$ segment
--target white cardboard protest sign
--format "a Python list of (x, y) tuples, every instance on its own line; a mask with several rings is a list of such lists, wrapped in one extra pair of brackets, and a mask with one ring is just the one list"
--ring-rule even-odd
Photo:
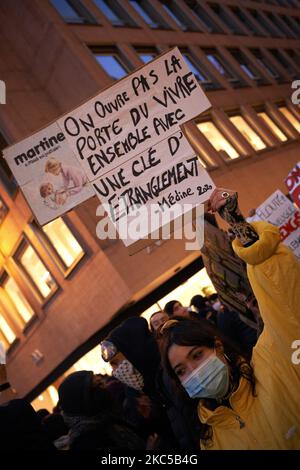
[(260, 218), (261, 220), (266, 221), (278, 227), (280, 232), (282, 242), (292, 250), (296, 257), (300, 259), (300, 211), (295, 206), (280, 190), (276, 190), (267, 200), (256, 209), (256, 213)]
[(83, 166), (90, 181), (97, 179), (139, 154), (178, 131), (181, 124), (190, 120), (208, 109), (211, 105), (194, 76), (185, 62), (178, 48), (174, 48), (121, 80), (71, 112), (61, 117), (58, 122), (75, 154)]
[(94, 195), (94, 191), (77, 159), (74, 155), (58, 125), (54, 123), (20, 142), (4, 150), (4, 156), (24, 194), (39, 224), (43, 225), (63, 214)]
[[(89, 179), (93, 184), (96, 193), (106, 209), (126, 246), (132, 245), (141, 238), (145, 237), (189, 210), (207, 200), (214, 187), (212, 180), (200, 164), (194, 152), (180, 130), (180, 125), (197, 116), (210, 107), (210, 103), (186, 63), (178, 48), (174, 48), (125, 78), (76, 109), (62, 117), (58, 122), (75, 154), (83, 166)], [(148, 208), (139, 219), (144, 229), (134, 236), (128, 233), (128, 227), (142, 208)], [(153, 214), (156, 210), (159, 216), (153, 221)]]
[(285, 180), (285, 183), (288, 189), (290, 195), (296, 205), (300, 208), (300, 162), (296, 164), (296, 165), (290, 172)]
[[(146, 236), (160, 226), (184, 213), (188, 209), (183, 205), (196, 206), (207, 200), (214, 187), (212, 180), (200, 164), (195, 154), (180, 130), (180, 126), (208, 109), (211, 105), (177, 47), (169, 51), (106, 89), (62, 117), (55, 123), (17, 144), (5, 150), (4, 155), (41, 226), (61, 215), (96, 193), (114, 223), (120, 221), (118, 229), (122, 235), (126, 220), (135, 217), (138, 210), (152, 206), (160, 212), (161, 220), (142, 233)], [(126, 246), (134, 244), (138, 239), (121, 235)], [(123, 205), (123, 218), (120, 211)]]

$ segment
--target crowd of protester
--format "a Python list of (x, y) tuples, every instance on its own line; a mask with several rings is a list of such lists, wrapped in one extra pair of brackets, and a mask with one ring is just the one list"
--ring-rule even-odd
[(300, 403), (298, 399), (300, 380), (300, 367), (291, 361), (291, 346), (294, 340), (300, 338), (300, 265), (289, 249), (282, 245), (277, 228), (262, 222), (249, 223), (240, 215), (235, 192), (219, 189), (214, 191), (210, 201), (210, 210), (218, 212), (229, 224), (234, 235), (233, 250), (247, 265), (247, 273), (254, 293), (243, 301), (259, 325), (256, 329), (249, 326), (238, 312), (227, 308), (216, 293), (207, 298), (199, 294), (192, 298), (189, 306), (185, 306), (175, 299), (166, 304), (163, 311), (154, 312), (148, 323), (143, 317), (129, 318), (113, 329), (101, 343), (101, 358), (111, 365), (112, 376), (85, 371), (76, 372), (66, 377), (58, 388), (59, 402), (51, 414), (46, 410), (35, 411), (24, 399), (14, 399), (9, 387), (5, 366), (0, 365), (0, 387), (7, 400), (0, 408), (0, 448), (9, 449), (22, 448), (40, 450), (58, 449), (111, 451), (124, 450), (188, 451), (193, 453), (206, 449), (222, 450), (231, 449), (300, 449)]

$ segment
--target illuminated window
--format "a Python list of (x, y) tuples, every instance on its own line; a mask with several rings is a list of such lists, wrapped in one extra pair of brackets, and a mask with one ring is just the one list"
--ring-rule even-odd
[(1, 313), (0, 314), (0, 340), (3, 342), (6, 349), (15, 341), (16, 337), (15, 333), (13, 331)]
[(8, 208), (3, 200), (0, 195), (0, 225), (1, 225), (5, 218), (8, 212)]
[(281, 130), (269, 116), (267, 113), (263, 112), (259, 112), (258, 115), (259, 116), (262, 118), (273, 133), (274, 134), (282, 141), (286, 141), (287, 139), (286, 135), (281, 131)]
[(84, 251), (69, 228), (66, 224), (62, 218), (58, 218), (44, 226), (42, 229), (45, 234), (53, 247), (59, 256), (60, 259), (63, 263), (65, 269), (70, 268), (80, 260), (84, 255)]
[(300, 134), (300, 123), (297, 119), (287, 107), (283, 106), (279, 107), (279, 109), (281, 112), (286, 118), (294, 127)]
[(266, 146), (262, 140), (259, 136), (250, 126), (242, 116), (232, 116), (231, 115), (230, 120), (242, 134), (245, 138), (256, 151), (264, 149)]
[(211, 121), (208, 121), (197, 124), (198, 128), (212, 145), (215, 149), (223, 155), (224, 154), (231, 159), (234, 159), (239, 157), (238, 153), (235, 149), (227, 140), (217, 128)]
[(17, 255), (16, 261), (20, 264), (33, 283), (36, 287), (43, 298), (43, 299), (47, 299), (52, 293), (56, 291), (57, 285), (54, 279), (31, 245), (24, 241), (21, 246)]
[(34, 312), (13, 278), (9, 276), (7, 276), (3, 283), (3, 288), (6, 293), (14, 306), (18, 315), (15, 319), (21, 328), (27, 323), (28, 323), (33, 316)]

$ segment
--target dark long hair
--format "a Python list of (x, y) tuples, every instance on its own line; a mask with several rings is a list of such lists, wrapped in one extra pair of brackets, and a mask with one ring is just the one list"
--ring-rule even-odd
[[(249, 361), (234, 343), (226, 337), (212, 324), (206, 320), (200, 319), (185, 319), (178, 317), (174, 317), (174, 319), (168, 321), (160, 328), (158, 342), (161, 354), (163, 368), (173, 381), (179, 390), (182, 390), (182, 386), (178, 377), (175, 373), (170, 364), (168, 355), (170, 347), (174, 344), (181, 346), (205, 346), (212, 349), (215, 348), (215, 343), (216, 339), (221, 341), (224, 349), (224, 353), (228, 359), (231, 372), (233, 379), (232, 389), (237, 387), (242, 376), (250, 383), (253, 396), (255, 396), (255, 378), (253, 369)], [(211, 426), (202, 423), (200, 434), (200, 439), (204, 442), (210, 441), (212, 437), (212, 431)], [(216, 404), (215, 400), (208, 399), (203, 402), (210, 408), (213, 408)]]

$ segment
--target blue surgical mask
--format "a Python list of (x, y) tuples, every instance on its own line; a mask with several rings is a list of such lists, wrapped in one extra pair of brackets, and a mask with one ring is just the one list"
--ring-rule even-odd
[(191, 398), (203, 398), (222, 399), (226, 394), (229, 387), (229, 370), (227, 365), (216, 356), (216, 354), (213, 354), (203, 363), (196, 368), (182, 383), (183, 386)]

